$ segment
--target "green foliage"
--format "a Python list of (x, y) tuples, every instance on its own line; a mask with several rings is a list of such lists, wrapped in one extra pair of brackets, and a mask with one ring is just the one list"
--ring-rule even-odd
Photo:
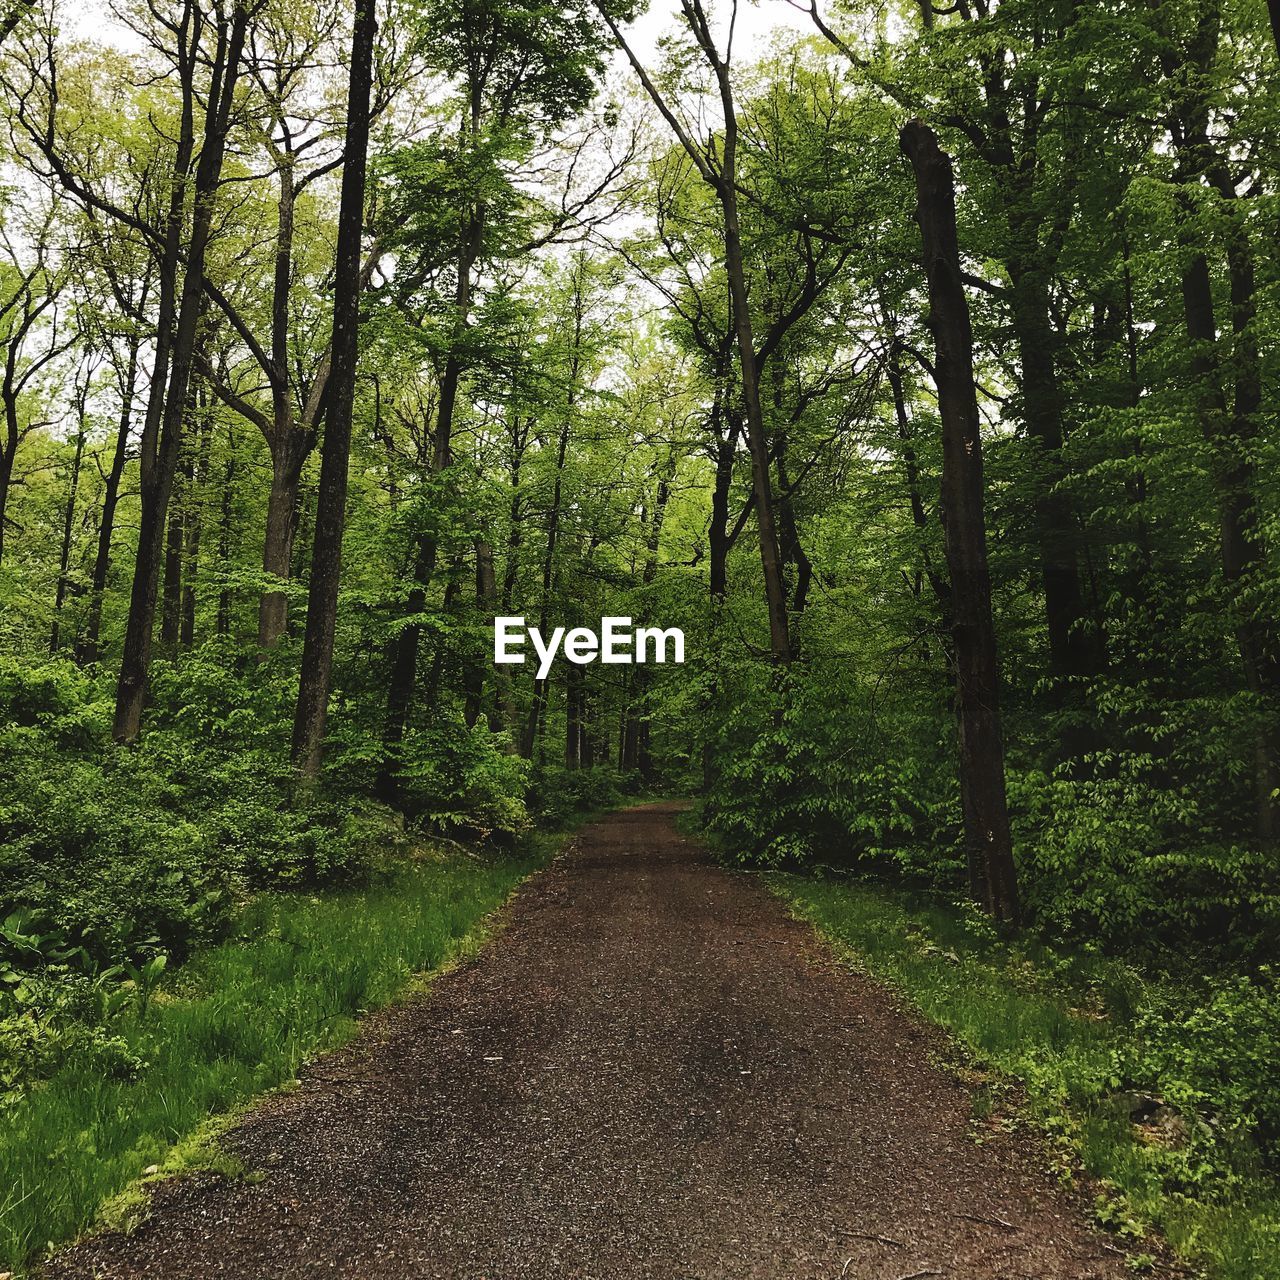
[(399, 774), (406, 814), (428, 830), (514, 837), (523, 833), (530, 824), (523, 797), (529, 773), (529, 763), (509, 751), (505, 737), (491, 733), (480, 720), (468, 730), (462, 722), (440, 724), (410, 732), (401, 752)]
[[(1274, 1070), (1280, 1005), (1272, 973), (1189, 983), (1183, 975), (1156, 982), (1126, 963), (1086, 950), (1004, 938), (970, 907), (924, 902), (853, 880), (779, 875), (772, 885), (835, 944), (849, 962), (892, 984), (928, 1017), (949, 1031), (968, 1060), (961, 1076), (975, 1084), (974, 1063), (1020, 1081), (1030, 1113), (1048, 1137), (1059, 1176), (1071, 1181), (1078, 1166), (1102, 1184), (1096, 1219), (1134, 1242), (1156, 1227), (1184, 1254), (1224, 1280), (1275, 1280), (1280, 1274), (1280, 1199), (1261, 1162), (1277, 1160)], [(1002, 1118), (988, 1106), (975, 1106), (975, 1136)], [(979, 1078), (990, 1089), (1001, 1084), (988, 1073)]]
[(69, 661), (24, 669), (7, 662), (0, 670), (6, 717), (0, 732), (0, 907), (32, 911), (44, 931), (106, 963), (146, 955), (155, 945), (178, 957), (224, 930), (237, 901), (256, 887), (356, 882), (366, 879), (380, 850), (390, 848), (396, 837), (390, 820), (349, 795), (297, 789), (282, 746), (287, 731), (288, 687), (270, 664), (255, 665), (238, 674), (208, 655), (193, 655), (181, 672), (157, 662), (154, 672), (156, 729), (133, 751), (118, 751), (109, 742), (109, 706)]
[(15, 1268), (33, 1259), (49, 1241), (65, 1240), (89, 1225), (102, 1202), (120, 1191), (207, 1119), (292, 1078), (309, 1055), (349, 1038), (356, 1014), (396, 998), (416, 974), (437, 969), (474, 940), (477, 925), (531, 868), (531, 862), (483, 862), (464, 858), (405, 867), (384, 887), (334, 896), (264, 895), (237, 920), (233, 935), (172, 974), (155, 967), (134, 998), (105, 1006), (93, 998), (93, 981), (53, 971), (0, 998), (0, 1266)]
[(530, 788), (530, 806), (538, 821), (554, 829), (569, 821), (576, 815), (614, 808), (623, 798), (623, 787), (615, 769), (606, 764), (592, 767), (570, 770), (545, 766), (536, 773)]
[(1264, 965), (1256, 975), (1216, 976), (1189, 1008), (1186, 991), (1163, 991), (1139, 1017), (1134, 1030), (1141, 1046), (1139, 1060), (1145, 1076), (1171, 1106), (1206, 1121), (1195, 1133), (1199, 1145), (1261, 1151), (1271, 1168), (1280, 1167), (1280, 1098), (1275, 1089), (1275, 1067), (1280, 1058), (1280, 985), (1272, 968)]
[(788, 674), (784, 685), (772, 673), (741, 667), (731, 676), (722, 668), (723, 721), (717, 721), (710, 759), (715, 773), (705, 806), (711, 831), (733, 858), (769, 866), (852, 867), (936, 885), (955, 885), (960, 875), (954, 777), (949, 744), (939, 740), (937, 723), (902, 707), (901, 735), (893, 742), (883, 740), (875, 708), (862, 686), (833, 665), (816, 664)]

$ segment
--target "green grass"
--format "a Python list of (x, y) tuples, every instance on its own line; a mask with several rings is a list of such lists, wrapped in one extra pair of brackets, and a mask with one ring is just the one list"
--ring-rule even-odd
[[(1180, 1255), (1217, 1280), (1280, 1280), (1280, 1187), (1262, 1175), (1236, 1170), (1186, 1166), (1188, 1160), (1141, 1139), (1115, 1095), (1121, 1083), (1116, 1066), (1142, 1050), (1132, 1040), (1132, 1019), (1146, 998), (1145, 980), (1134, 968), (1096, 954), (1051, 949), (1033, 942), (1004, 940), (983, 920), (953, 907), (922, 904), (868, 883), (778, 874), (767, 877), (772, 889), (788, 900), (797, 915), (812, 922), (849, 963), (894, 987), (934, 1022), (947, 1029), (974, 1060), (1022, 1083), (1025, 1102), (1021, 1110), (1048, 1134), (1064, 1180), (1077, 1164), (1105, 1188), (1097, 1209), (1099, 1222), (1136, 1241), (1148, 1226), (1164, 1235)], [(991, 1083), (980, 1089), (974, 1116), (979, 1120), (992, 1110)], [(1214, 1194), (1214, 1184), (1231, 1189)]]
[(94, 1064), (73, 1060), (0, 1116), (0, 1270), (18, 1270), (49, 1247), (82, 1234), (109, 1200), (117, 1222), (138, 1216), (135, 1183), (148, 1167), (210, 1162), (211, 1117), (223, 1116), (256, 1095), (291, 1081), (306, 1058), (351, 1037), (358, 1014), (396, 999), (421, 975), (441, 968), (483, 935), (481, 923), (537, 864), (539, 859), (483, 861), (460, 857), (405, 866), (383, 887), (321, 895), (267, 895), (250, 904), (227, 942), (199, 954), (168, 980), (144, 1017), (134, 1009), (111, 1027), (146, 1064), (132, 1079), (108, 1079)]

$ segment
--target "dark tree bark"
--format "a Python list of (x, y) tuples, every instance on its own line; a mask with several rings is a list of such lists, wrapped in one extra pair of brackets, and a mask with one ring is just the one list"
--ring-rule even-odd
[[(228, 435), (228, 454), (223, 471), (218, 529), (218, 552), (219, 562), (223, 567), (230, 562), (232, 547), (232, 522), (234, 486), (236, 475), (236, 441), (234, 435)], [(229, 586), (224, 585), (219, 593), (216, 620), (216, 631), (219, 636), (230, 636), (233, 595)]]
[(304, 646), (292, 744), (292, 761), (304, 777), (315, 778), (320, 772), (331, 682), (358, 351), (361, 243), (364, 215), (375, 17), (373, 0), (357, 0), (352, 32), (345, 148), (335, 271), (332, 367), (317, 507)]
[[(183, 93), (182, 126), (160, 274), (161, 302), (153, 385), (141, 447), (141, 507), (139, 537), (116, 701), (113, 732), (117, 742), (134, 742), (141, 728), (167, 515), (178, 459), (191, 372), (194, 364), (198, 325), (203, 311), (203, 272), (212, 226), (214, 200), (220, 179), (249, 16), (244, 0), (238, 0), (228, 21), (219, 18), (201, 145), (195, 167), (191, 226), (184, 255), (182, 251), (187, 166), (194, 144), (195, 75), (201, 59), (199, 25), (189, 4), (184, 11), (180, 65)], [(171, 341), (168, 336), (180, 264), (183, 281)]]
[[(1197, 391), (1201, 429), (1214, 454), (1214, 480), (1219, 506), (1219, 541), (1223, 580), (1234, 602), (1236, 639), (1248, 689), (1272, 703), (1280, 692), (1280, 641), (1269, 619), (1258, 615), (1257, 605), (1244, 597), (1265, 566), (1265, 555), (1258, 528), (1258, 512), (1253, 490), (1253, 471), (1247, 451), (1255, 429), (1250, 396), (1241, 404), (1238, 388), (1235, 410), (1229, 408), (1223, 391), (1216, 347), (1218, 338), (1208, 262), (1203, 254), (1194, 254), (1183, 273), (1182, 288), (1187, 335), (1192, 344), (1191, 367)], [(1274, 841), (1280, 826), (1273, 794), (1280, 787), (1274, 706), (1267, 707), (1269, 726), (1260, 732), (1255, 749), (1255, 829), (1260, 839)]]
[[(1020, 88), (1013, 82), (1013, 66), (995, 31), (976, 53), (981, 70), (981, 108), (946, 122), (960, 127), (988, 172), (1010, 232), (1004, 263), (1010, 275), (1009, 316), (1019, 357), (1023, 413), (1028, 432), (1038, 447), (1040, 464), (1033, 499), (1052, 672), (1063, 679), (1097, 674), (1105, 663), (1101, 618), (1088, 616), (1081, 579), (1078, 523), (1070, 496), (1053, 490), (1068, 475), (1063, 455), (1063, 421), (1055, 336), (1050, 307), (1052, 274), (1073, 214), (1073, 195), (1047, 200), (1043, 191), (1042, 124), (1050, 107), (1046, 82), (1033, 76)], [(816, 2), (809, 9), (817, 30), (855, 65), (866, 67), (859, 55), (821, 17)], [(1092, 728), (1079, 717), (1066, 745), (1066, 754), (1076, 756), (1093, 746)], [(989, 11), (983, 6), (963, 6), (957, 10), (966, 22), (985, 22)], [(1044, 38), (1060, 35), (1057, 11), (1046, 12)], [(921, 0), (922, 20), (931, 27), (936, 11), (931, 0)], [(1074, 163), (1080, 151), (1077, 135), (1064, 161)], [(1060, 188), (1069, 194), (1072, 184), (1063, 181)], [(1060, 685), (1058, 698), (1068, 696)]]
[(711, 499), (711, 511), (708, 530), (709, 552), (709, 590), (713, 602), (723, 602), (727, 594), (727, 563), (730, 546), (729, 533), (730, 496), (733, 468), (734, 444), (731, 439), (724, 438), (717, 441), (715, 456), (715, 473)]
[[(1221, 0), (1202, 0), (1182, 58), (1166, 53), (1163, 70), (1175, 88), (1170, 130), (1178, 159), (1176, 178), (1186, 186), (1182, 240), (1188, 254), (1181, 278), (1184, 322), (1189, 344), (1196, 412), (1212, 459), (1212, 476), (1218, 503), (1221, 572), (1232, 607), (1234, 629), (1247, 689), (1262, 701), (1263, 722), (1254, 743), (1255, 831), (1268, 844), (1280, 836), (1280, 813), (1273, 795), (1280, 787), (1280, 631), (1271, 615), (1250, 595), (1267, 566), (1253, 457), (1262, 406), (1262, 373), (1255, 331), (1256, 278), (1248, 232), (1228, 160), (1211, 137), (1212, 107), (1205, 88), (1221, 41)], [(1193, 226), (1195, 200), (1189, 193), (1204, 181), (1221, 199), (1225, 235), (1233, 341), (1226, 355), (1233, 395), (1227, 396), (1210, 267), (1201, 230)]]
[[(787, 613), (787, 605), (771, 487), (768, 441), (763, 418), (752, 322), (741, 243), (735, 171), (736, 122), (725, 130), (722, 173), (718, 187), (724, 218), (726, 268), (730, 284), (747, 427), (747, 440), (752, 464), (753, 492), (768, 613), (772, 659), (778, 664), (791, 662), (792, 650)], [(729, 91), (727, 69), (716, 62), (728, 119), (733, 120), (732, 98)]]
[(960, 777), (971, 895), (997, 919), (1017, 923), (1021, 912), (1007, 811), (1002, 736), (998, 702), (998, 665), (987, 560), (980, 424), (973, 368), (971, 323), (961, 277), (951, 163), (931, 130), (917, 120), (903, 127), (899, 141), (915, 172), (918, 200), (916, 215), (921, 232), (930, 303), (929, 323), (936, 345), (936, 382), (943, 437), (942, 516), (945, 548), (952, 589), (952, 617), (959, 728)]
[[(1070, 497), (1059, 489), (1067, 474), (1063, 453), (1062, 397), (1055, 350), (1056, 339), (1051, 319), (1048, 280), (1043, 267), (1015, 260), (1009, 263), (1012, 286), (1011, 318), (1019, 357), (1023, 411), (1029, 435), (1037, 446), (1034, 506), (1051, 668), (1057, 677), (1076, 678), (1096, 674), (1101, 668), (1101, 650), (1096, 627), (1087, 612), (1082, 584), (1076, 517)], [(1089, 743), (1083, 736), (1072, 747), (1076, 750), (1087, 749)]]
[(110, 567), (111, 551), (120, 487), (127, 459), (132, 425), (133, 401), (137, 386), (140, 339), (135, 331), (129, 338), (124, 376), (121, 385), (121, 405), (111, 465), (104, 479), (104, 489), (90, 597), (85, 625), (76, 647), (77, 662), (87, 665), (98, 661), (103, 599)]

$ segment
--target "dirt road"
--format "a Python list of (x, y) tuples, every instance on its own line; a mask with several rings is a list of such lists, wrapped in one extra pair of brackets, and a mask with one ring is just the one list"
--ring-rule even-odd
[(149, 1222), (128, 1238), (105, 1236), (60, 1256), (51, 1276), (109, 1278), (449, 1277), (453, 1280), (836, 1280), (1103, 1280), (1131, 1274), (1105, 1237), (1088, 1226), (1078, 1202), (1051, 1184), (1033, 1139), (1003, 1135), (975, 1144), (966, 1089), (932, 1062), (941, 1039), (876, 986), (833, 963), (816, 937), (752, 880), (721, 871), (675, 830), (671, 807), (653, 806), (617, 813), (580, 834), (573, 851), (525, 886), (509, 910), (506, 927), (479, 956), (438, 981), (429, 994), (371, 1018), (358, 1041), (308, 1068), (298, 1092), (268, 1100), (227, 1142), (264, 1179), (254, 1185), (203, 1175), (161, 1186)]

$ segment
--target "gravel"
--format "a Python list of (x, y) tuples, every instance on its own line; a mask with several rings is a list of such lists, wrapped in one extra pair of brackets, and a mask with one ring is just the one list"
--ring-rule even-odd
[(653, 805), (620, 812), (583, 831), (570, 851), (522, 888), (492, 943), (422, 995), (369, 1018), (356, 1041), (306, 1068), (297, 1092), (267, 1098), (225, 1142), (262, 1180), (246, 1182), (203, 1173), (159, 1185), (148, 1220), (128, 1237), (101, 1235), (62, 1254), (46, 1269), (52, 1280), (133, 1278), (449, 1277), (453, 1280), (835, 1280), (1117, 1280), (1132, 1274), (1111, 1240), (1088, 1224), (1081, 1202), (1046, 1174), (1047, 1154), (1031, 1134), (987, 1129), (975, 1143), (969, 1092), (936, 1061), (946, 1041), (879, 986), (839, 965), (813, 933), (749, 878), (720, 869), (673, 825), (675, 806)]

